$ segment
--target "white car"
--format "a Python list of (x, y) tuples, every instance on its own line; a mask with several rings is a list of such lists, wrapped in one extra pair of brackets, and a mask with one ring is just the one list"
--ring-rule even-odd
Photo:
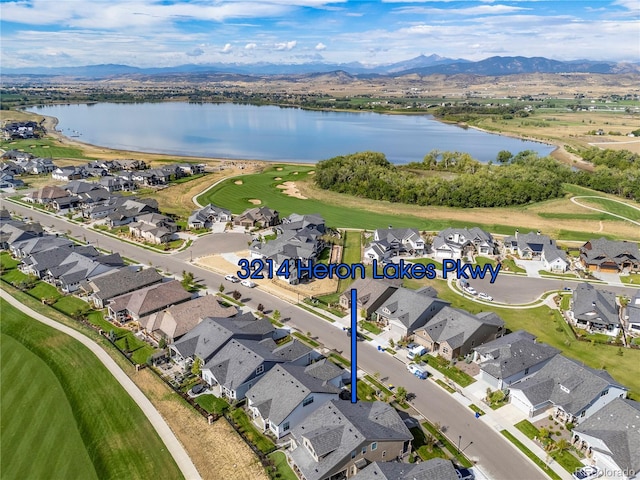
[(478, 294), (478, 298), (482, 300), (489, 301), (493, 301), (493, 297), (485, 293), (481, 292), (479, 293)]
[(240, 281), (236, 276), (229, 274), (224, 276), (225, 280), (229, 281), (232, 283), (236, 283)]
[(240, 282), (241, 284), (242, 285), (249, 288), (253, 288), (256, 287), (257, 284), (251, 281), (252, 280), (245, 279)]
[(417, 364), (413, 363), (407, 365), (407, 370), (415, 376), (421, 379), (426, 379), (428, 376), (428, 372), (421, 366)]
[(600, 477), (602, 473), (598, 467), (594, 466), (584, 466), (584, 467), (577, 469), (572, 475), (573, 478), (577, 480), (589, 480)]
[(468, 287), (464, 287), (464, 291), (472, 295), (477, 295), (477, 291), (472, 287), (470, 286), (466, 286)]

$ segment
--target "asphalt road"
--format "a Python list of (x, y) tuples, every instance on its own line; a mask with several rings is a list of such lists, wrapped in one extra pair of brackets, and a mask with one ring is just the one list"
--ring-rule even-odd
[[(447, 436), (457, 444), (457, 437), (462, 436), (461, 447), (468, 456), (476, 461), (482, 470), (495, 480), (510, 480), (516, 478), (523, 480), (536, 480), (543, 478), (543, 474), (498, 433), (483, 422), (475, 419), (472, 411), (452, 399), (450, 395), (432, 382), (418, 379), (407, 372), (404, 364), (383, 353), (377, 351), (372, 345), (362, 342), (358, 349), (358, 368), (370, 373), (379, 372), (382, 378), (388, 378), (387, 383), (404, 386), (408, 391), (416, 394), (413, 406), (432, 422), (445, 426)], [(162, 254), (143, 249), (35, 210), (11, 203), (6, 205), (9, 210), (39, 221), (45, 226), (52, 226), (62, 232), (70, 231), (71, 236), (83, 239), (146, 265), (152, 265), (177, 274), (187, 269), (213, 289), (221, 283), (231, 285), (223, 280), (223, 276), (188, 263), (189, 251), (171, 255)], [(258, 289), (250, 289), (234, 284), (243, 295), (243, 302), (254, 308), (261, 302), (267, 310), (279, 310), (283, 321), (321, 341), (327, 348), (336, 350), (349, 359), (350, 353), (349, 339), (341, 329), (297, 307)], [(517, 282), (524, 281), (540, 294), (546, 289), (558, 288), (558, 282), (553, 280), (518, 278)], [(503, 287), (517, 289), (515, 279)], [(482, 286), (483, 291), (492, 291)]]

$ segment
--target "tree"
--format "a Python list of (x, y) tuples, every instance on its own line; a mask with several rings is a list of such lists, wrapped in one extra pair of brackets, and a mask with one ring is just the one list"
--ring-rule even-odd
[(221, 283), (219, 287), (219, 292), (222, 293), (224, 292), (225, 288), (223, 284)]
[(199, 376), (201, 372), (202, 360), (198, 357), (197, 356), (191, 367), (191, 371), (194, 375)]
[(396, 391), (395, 396), (397, 401), (399, 402), (403, 402), (406, 400), (407, 394), (408, 393), (405, 387), (399, 386)]
[(158, 345), (160, 349), (165, 349), (167, 345), (166, 339), (163, 336), (160, 340)]
[(561, 453), (562, 452), (566, 450), (570, 447), (570, 444), (566, 439), (562, 438), (556, 443), (556, 447), (557, 451)]
[(263, 312), (264, 311), (264, 307), (263, 304), (259, 303), (257, 307), (257, 309), (259, 312)]
[(281, 312), (280, 314), (279, 310), (275, 310), (272, 315), (273, 320), (278, 321), (279, 321), (281, 317)]
[(125, 353), (129, 353), (130, 351), (129, 337), (127, 336), (125, 336), (124, 339), (124, 351)]
[(181, 282), (182, 286), (186, 289), (188, 289), (192, 284), (194, 280), (194, 276), (192, 272), (187, 272), (183, 270), (182, 275), (183, 278)]
[(115, 342), (117, 338), (114, 330), (112, 328), (109, 332), (108, 337), (110, 342), (114, 343)]
[(232, 296), (237, 302), (242, 296), (242, 295), (239, 291), (235, 290), (232, 292)]

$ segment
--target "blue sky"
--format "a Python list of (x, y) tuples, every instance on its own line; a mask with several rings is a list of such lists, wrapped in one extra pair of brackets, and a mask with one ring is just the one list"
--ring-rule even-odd
[(3, 67), (52, 66), (72, 66), (105, 63), (116, 63), (144, 67), (218, 62), (231, 63), (303, 63), (317, 61), (336, 63), (361, 62), (367, 64), (386, 64), (434, 53), (446, 57), (476, 60), (496, 55), (544, 56), (561, 60), (587, 59), (640, 62), (640, 0), (553, 1), (539, 0), (472, 0), (460, 1), (277, 0), (263, 1), (241, 0), (0, 0), (0, 59)]

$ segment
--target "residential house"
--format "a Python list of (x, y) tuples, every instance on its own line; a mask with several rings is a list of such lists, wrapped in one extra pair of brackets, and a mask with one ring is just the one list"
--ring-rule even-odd
[(306, 480), (326, 480), (353, 477), (371, 462), (385, 462), (406, 457), (411, 451), (411, 443), (413, 436), (395, 409), (386, 403), (378, 401), (353, 403), (343, 400), (330, 400), (310, 415), (296, 427), (292, 429), (291, 447), (287, 453), (298, 476)]
[(375, 312), (373, 316), (374, 320), (388, 327), (392, 337), (400, 339), (410, 336), (418, 329), (424, 326), (428, 322), (441, 310), (450, 303), (435, 297), (432, 289), (421, 289), (416, 291), (404, 288), (397, 288)]
[(315, 214), (308, 214), (304, 215), (300, 214), (292, 213), (289, 217), (283, 218), (281, 222), (276, 229), (279, 233), (284, 233), (287, 231), (299, 232), (305, 230), (315, 232), (322, 234), (326, 233), (325, 221), (322, 216)]
[(69, 196), (68, 192), (62, 188), (57, 186), (46, 186), (41, 189), (35, 192), (30, 193), (24, 197), (24, 200), (28, 202), (41, 204), (46, 205), (50, 204), (54, 200), (58, 198), (63, 198)]
[(44, 280), (57, 286), (65, 293), (71, 293), (77, 290), (81, 287), (81, 282), (86, 282), (92, 278), (111, 271), (119, 269), (125, 265), (119, 253), (108, 255), (100, 255), (96, 257), (90, 258), (73, 251), (65, 258), (60, 265), (53, 266), (48, 268), (45, 275)]
[(129, 224), (129, 230), (132, 235), (142, 238), (149, 242), (157, 244), (169, 242), (175, 238), (174, 234), (178, 228), (174, 220), (164, 215), (157, 213), (148, 213), (136, 216), (136, 222)]
[(172, 360), (186, 369), (197, 357), (204, 364), (210, 361), (216, 353), (233, 338), (258, 341), (273, 338), (276, 331), (268, 318), (256, 319), (250, 312), (233, 318), (206, 318), (177, 341), (169, 346)]
[(20, 163), (24, 163), (36, 157), (30, 153), (17, 150), (8, 150), (2, 154), (0, 158), (7, 160), (9, 160)]
[(85, 177), (86, 175), (83, 167), (69, 166), (56, 168), (52, 173), (52, 179), (57, 180), (61, 180), (68, 181), (80, 179)]
[(14, 243), (44, 236), (42, 226), (38, 223), (26, 223), (22, 221), (12, 219), (9, 213), (6, 209), (2, 208), (0, 210), (0, 249), (5, 250), (9, 250)]
[(210, 204), (202, 208), (193, 212), (188, 220), (188, 227), (193, 229), (210, 228), (216, 223), (226, 223), (232, 221), (232, 215), (229, 210)]
[(153, 268), (144, 269), (132, 266), (94, 278), (90, 281), (81, 284), (81, 288), (88, 294), (95, 307), (101, 309), (106, 307), (108, 301), (118, 296), (138, 290), (161, 282), (165, 278)]
[(627, 333), (631, 335), (636, 336), (640, 335), (640, 289), (636, 294), (630, 301), (625, 308), (624, 324), (626, 329)]
[(24, 161), (17, 160), (18, 164), (24, 169), (25, 173), (29, 174), (40, 175), (45, 174), (52, 173), (57, 167), (53, 162), (51, 158), (31, 158), (31, 159)]
[(482, 312), (476, 315), (463, 310), (445, 306), (436, 313), (424, 326), (416, 329), (414, 339), (415, 343), (425, 346), (431, 354), (437, 355), (448, 360), (453, 360), (459, 357), (465, 356), (476, 347), (504, 335), (504, 321), (492, 312)]
[(101, 255), (93, 246), (89, 245), (80, 246), (73, 244), (54, 247), (39, 252), (33, 253), (23, 258), (20, 269), (26, 274), (37, 276), (40, 280), (45, 278), (48, 269), (62, 264), (67, 257), (73, 252), (77, 253), (88, 258), (96, 258)]
[(395, 255), (403, 254), (420, 255), (426, 253), (425, 243), (418, 230), (409, 228), (401, 229), (395, 229), (390, 227), (387, 229), (378, 229), (374, 231), (373, 241), (364, 248), (364, 256), (365, 260), (370, 260), (385, 261)]
[(587, 241), (580, 249), (580, 260), (583, 266), (590, 271), (609, 273), (628, 273), (633, 271), (640, 272), (640, 251), (637, 243), (625, 241), (614, 241), (603, 238)]
[(23, 240), (16, 241), (9, 245), (9, 248), (13, 256), (20, 259), (42, 251), (68, 246), (73, 246), (74, 242), (66, 238), (50, 235), (37, 236), (39, 237), (26, 238)]
[(356, 308), (359, 313), (364, 312), (366, 318), (370, 318), (373, 313), (398, 289), (401, 282), (396, 282), (392, 280), (380, 280), (367, 277), (363, 279), (356, 279), (347, 290), (340, 295), (339, 299), (339, 303), (342, 308), (347, 309), (351, 309), (351, 290), (356, 290), (357, 300)]
[(248, 402), (247, 407), (255, 423), (264, 431), (269, 430), (278, 439), (286, 435), (311, 413), (316, 410), (329, 400), (337, 400), (341, 389), (306, 372), (308, 367), (289, 364), (278, 364), (267, 373), (246, 393)]
[(506, 252), (519, 255), (523, 259), (543, 261), (543, 269), (553, 272), (565, 272), (568, 268), (570, 264), (565, 252), (556, 246), (556, 241), (545, 235), (542, 235), (539, 231), (536, 233), (532, 232), (525, 234), (520, 234), (517, 230), (514, 237), (509, 236), (504, 239), (504, 244)]
[(267, 207), (256, 207), (244, 211), (241, 215), (237, 216), (234, 220), (234, 224), (242, 226), (246, 228), (255, 228), (253, 227), (265, 228), (275, 226), (280, 223), (279, 214), (278, 212)]
[(619, 307), (616, 301), (616, 296), (613, 292), (604, 290), (597, 289), (591, 284), (586, 282), (578, 284), (574, 291), (570, 309), (568, 313), (569, 318), (577, 327), (586, 329), (591, 332), (603, 333), (615, 337), (619, 333), (620, 323)]
[(439, 458), (434, 458), (423, 462), (410, 464), (397, 462), (373, 462), (355, 475), (352, 480), (458, 480), (459, 478), (451, 460)]
[[(271, 337), (260, 341), (240, 339), (231, 339), (206, 363), (201, 367), (202, 377), (208, 384), (217, 388), (213, 393), (235, 401), (243, 399), (247, 391), (257, 383), (263, 375), (269, 371), (277, 364), (289, 361), (286, 355), (279, 355), (278, 350), (284, 347), (278, 347)], [(311, 349), (294, 339), (290, 344), (297, 344), (299, 353), (306, 348), (306, 353), (301, 357), (309, 356)]]
[(632, 480), (640, 477), (640, 402), (620, 398), (616, 398), (574, 429), (572, 442), (576, 448), (585, 452), (602, 472), (606, 472), (608, 478), (617, 478), (623, 480)]
[(115, 161), (122, 169), (132, 171), (140, 170), (144, 170), (149, 168), (149, 166), (144, 160), (130, 159), (126, 160), (123, 159)]
[(187, 176), (204, 173), (206, 165), (204, 164), (181, 163), (176, 165), (177, 170), (180, 176)]
[(432, 246), (432, 250), (436, 258), (461, 259), (464, 257), (475, 255), (491, 255), (495, 254), (496, 248), (496, 243), (491, 234), (477, 227), (470, 228), (472, 229), (460, 228), (449, 228), (442, 231), (433, 238)]
[(518, 330), (481, 345), (474, 347), (474, 356), (473, 361), (480, 365), (480, 378), (490, 385), (495, 389), (504, 389), (534, 374), (550, 361), (560, 351), (543, 343), (538, 343), (535, 336), (523, 330)]
[(81, 194), (93, 191), (102, 188), (94, 183), (92, 183), (80, 180), (72, 180), (67, 184), (61, 187), (68, 192), (68, 194), (77, 196)]
[(4, 172), (0, 172), (0, 188), (15, 188), (24, 186), (24, 182), (22, 180), (14, 178), (14, 174)]
[(131, 191), (135, 190), (135, 182), (125, 176), (114, 176), (108, 175), (106, 176), (100, 177), (97, 181), (98, 184), (110, 192), (127, 191)]
[(107, 306), (110, 318), (122, 323), (129, 321), (139, 321), (144, 317), (160, 311), (172, 305), (179, 304), (191, 300), (192, 294), (186, 291), (182, 286), (180, 282), (176, 280), (152, 285), (123, 295), (112, 298)]
[(53, 200), (50, 204), (53, 209), (58, 212), (61, 213), (67, 212), (79, 208), (81, 201), (79, 197), (75, 196), (67, 196), (65, 197), (57, 198)]
[(119, 226), (126, 225), (135, 221), (138, 216), (149, 213), (158, 213), (157, 202), (145, 200), (127, 198), (123, 200), (119, 200), (112, 212), (107, 215), (107, 224), (112, 228)]
[(2, 161), (0, 164), (0, 173), (16, 176), (24, 174), (25, 172), (23, 167), (17, 164), (12, 161)]
[(146, 333), (159, 341), (162, 337), (169, 343), (173, 343), (194, 328), (207, 317), (226, 318), (235, 316), (238, 312), (237, 308), (233, 306), (226, 307), (222, 306), (215, 295), (205, 295), (180, 304), (174, 305), (145, 317), (140, 320), (141, 326)]
[(628, 389), (617, 382), (604, 370), (596, 370), (580, 364), (576, 361), (558, 354), (534, 375), (510, 387), (510, 395), (511, 403), (531, 417), (541, 414), (553, 407), (553, 415), (558, 421), (569, 422), (576, 424), (583, 422), (616, 398), (626, 398)]

